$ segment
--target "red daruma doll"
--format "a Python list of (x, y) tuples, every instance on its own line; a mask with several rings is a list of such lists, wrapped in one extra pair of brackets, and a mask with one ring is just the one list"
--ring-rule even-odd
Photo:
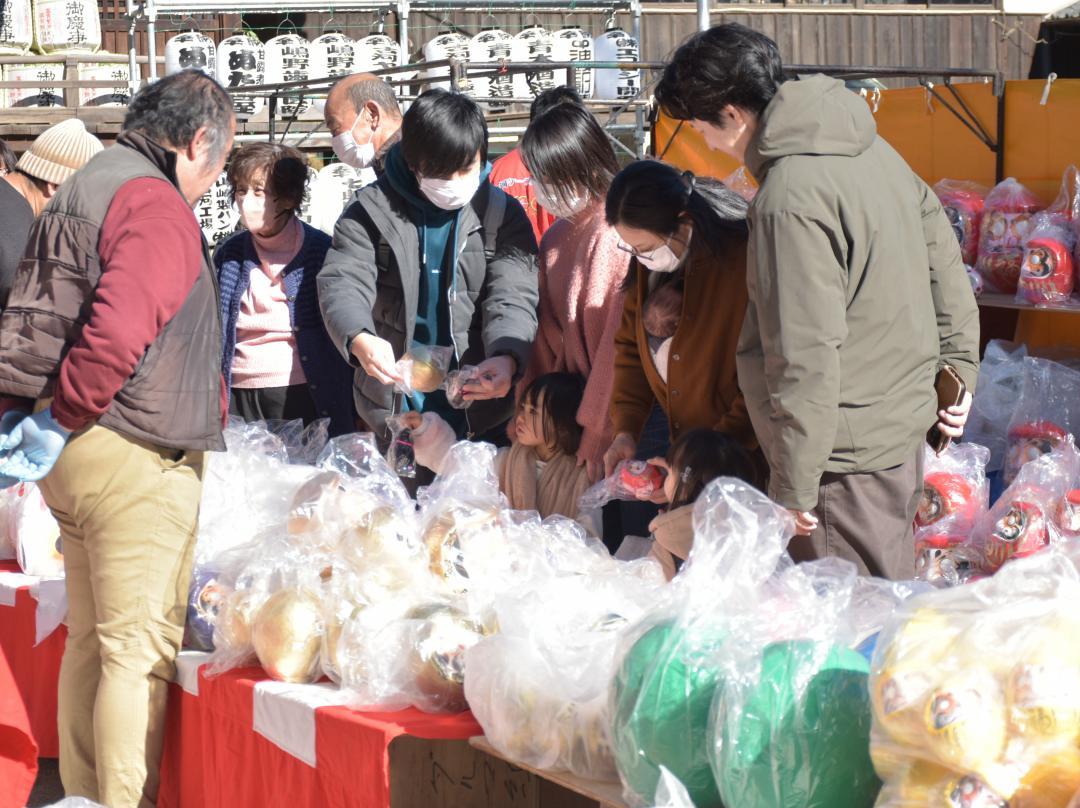
[(972, 182), (948, 179), (943, 179), (936, 184), (933, 189), (938, 197), (960, 244), (963, 260), (966, 266), (973, 267), (977, 260), (980, 229), (987, 192), (986, 188)]
[(1034, 223), (1024, 251), (1017, 297), (1021, 301), (1039, 305), (1067, 303), (1074, 289), (1074, 266), (1073, 251), (1076, 244), (1076, 238), (1066, 218), (1062, 216), (1041, 214), (1032, 219)]
[(993, 189), (987, 197), (981, 224), (978, 255), (976, 267), (983, 279), (999, 292), (1010, 294), (1016, 294), (1024, 257), (1024, 245), (1030, 231), (1032, 215), (1043, 208), (1038, 198), (1029, 190), (1013, 178), (1008, 178)]

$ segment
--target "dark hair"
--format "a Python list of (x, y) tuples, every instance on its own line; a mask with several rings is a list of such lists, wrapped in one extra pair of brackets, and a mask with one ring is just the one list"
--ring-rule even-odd
[(535, 97), (530, 105), (529, 120), (533, 121), (540, 115), (557, 106), (567, 104), (583, 107), (583, 101), (577, 90), (570, 86), (560, 85), (546, 90)]
[(567, 198), (585, 188), (593, 198), (603, 199), (619, 167), (612, 145), (607, 135), (593, 115), (581, 106), (566, 104), (554, 107), (543, 113), (530, 123), (521, 142), (521, 152), (524, 164), (534, 178)]
[(12, 169), (12, 172), (20, 175), (33, 184), (42, 195), (48, 195), (51, 183), (47, 181), (32, 175), (23, 169), (17, 167)]
[(259, 141), (245, 144), (232, 155), (227, 171), (227, 175), (234, 198), (237, 186), (250, 186), (252, 178), (259, 173), (264, 173), (266, 190), (280, 200), (286, 208), (293, 211), (298, 210), (303, 200), (308, 180), (307, 158), (298, 150), (283, 144)]
[(577, 374), (558, 372), (540, 375), (528, 385), (521, 396), (521, 405), (542, 406), (541, 417), (545, 435), (552, 440), (553, 448), (567, 455), (575, 455), (579, 448), (583, 430), (576, 420), (585, 389), (585, 380)]
[(401, 151), (406, 163), (413, 172), (425, 177), (446, 178), (470, 166), (479, 152), (481, 164), (487, 161), (488, 133), (483, 114), (477, 104), (465, 95), (440, 89), (432, 89), (420, 95), (405, 114), (402, 126)]
[(693, 238), (701, 240), (716, 255), (722, 255), (734, 242), (747, 240), (748, 232), (746, 217), (748, 205), (745, 199), (716, 180), (708, 178), (696, 178), (691, 172), (681, 172), (669, 165), (655, 160), (640, 160), (626, 166), (614, 178), (607, 194), (605, 212), (608, 223), (613, 226), (621, 224), (667, 237), (676, 232), (684, 216), (688, 216), (694, 224)]
[(17, 159), (11, 147), (2, 139), (0, 139), (0, 168), (9, 172), (15, 170)]
[(201, 127), (207, 127), (208, 157), (212, 162), (221, 159), (229, 142), (235, 112), (229, 95), (214, 79), (196, 69), (185, 69), (147, 85), (132, 98), (123, 122), (123, 130), (137, 130), (160, 144), (178, 149), (188, 147)]
[(665, 113), (678, 120), (695, 119), (720, 124), (722, 110), (729, 104), (760, 116), (784, 81), (783, 65), (776, 43), (765, 35), (735, 23), (726, 23), (693, 35), (680, 46), (665, 69), (655, 91), (655, 99)]
[(384, 79), (372, 75), (369, 79), (354, 81), (347, 86), (346, 93), (355, 111), (359, 113), (368, 102), (373, 102), (377, 105), (392, 118), (400, 119), (402, 116), (399, 103), (392, 86)]
[(684, 433), (671, 445), (666, 458), (670, 473), (677, 475), (677, 484), (669, 507), (673, 509), (693, 503), (700, 495), (708, 483), (719, 477), (734, 477), (757, 487), (760, 481), (757, 468), (747, 451), (727, 434), (699, 427)]

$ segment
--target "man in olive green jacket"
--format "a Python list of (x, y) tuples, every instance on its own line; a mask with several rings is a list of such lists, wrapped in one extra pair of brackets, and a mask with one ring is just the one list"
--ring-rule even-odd
[(666, 112), (690, 122), (710, 146), (743, 160), (761, 186), (749, 212), (748, 307), (738, 352), (738, 374), (752, 422), (771, 469), (769, 496), (792, 511), (799, 536), (788, 548), (797, 560), (835, 555), (854, 561), (862, 573), (909, 579), (915, 570), (911, 526), (922, 487), (922, 448), (928, 429), (935, 424), (950, 437), (960, 437), (970, 405), (970, 394), (959, 407), (938, 411), (934, 382), (940, 368), (950, 364), (973, 391), (978, 371), (978, 312), (955, 237), (935, 195), (878, 133), (867, 103), (840, 82), (821, 75), (784, 83), (779, 53), (769, 38), (738, 25), (722, 25), (697, 35), (679, 48), (656, 93)]

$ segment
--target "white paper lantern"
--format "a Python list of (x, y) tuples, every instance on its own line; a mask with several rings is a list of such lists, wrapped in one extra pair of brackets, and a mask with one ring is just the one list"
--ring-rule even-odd
[[(306, 39), (296, 34), (283, 34), (270, 39), (265, 46), (265, 66), (264, 83), (271, 84), (307, 80), (310, 75), (310, 45)], [(291, 118), (306, 110), (311, 104), (298, 92), (278, 97), (278, 113), (284, 118)]]
[(354, 72), (357, 59), (356, 54), (357, 43), (343, 34), (336, 32), (328, 32), (314, 39), (310, 46), (310, 76), (315, 79), (348, 75)]
[[(579, 61), (585, 62), (593, 61), (593, 39), (589, 33), (579, 28), (565, 28), (553, 33), (552, 61), (558, 62)], [(561, 85), (572, 85), (583, 99), (591, 98), (593, 92), (594, 70), (581, 68), (579, 69), (555, 71), (555, 83)]]
[(228, 181), (226, 172), (222, 172), (216, 181), (198, 201), (194, 207), (194, 211), (207, 241), (211, 248), (222, 242), (237, 230), (240, 222), (239, 212), (232, 200), (231, 186)]
[[(423, 49), (423, 57), (425, 62), (433, 62), (451, 59), (469, 59), (470, 41), (468, 37), (456, 32), (448, 32), (437, 36), (426, 43)], [(449, 67), (439, 67), (423, 71), (422, 78), (426, 81), (425, 89), (451, 89), (451, 84), (448, 80), (450, 73)], [(471, 92), (471, 84), (457, 89), (463, 92)]]
[(374, 173), (368, 168), (362, 172), (342, 163), (332, 163), (320, 169), (311, 184), (310, 189), (311, 204), (309, 208), (307, 221), (313, 226), (329, 234), (333, 234), (335, 224), (355, 192), (373, 179)]
[(35, 47), (40, 53), (92, 52), (101, 48), (102, 36), (97, 3), (92, 0), (34, 0), (34, 31)]
[[(471, 65), (497, 65), (501, 60), (510, 60), (513, 37), (503, 30), (494, 29), (480, 32), (471, 39), (469, 49), (469, 60)], [(489, 77), (477, 77), (472, 79), (472, 94), (478, 99), (498, 99), (511, 98), (513, 94), (513, 77), (508, 74)], [(491, 103), (485, 106), (486, 111), (496, 112), (505, 110), (508, 105)]]
[(42, 577), (64, 577), (64, 567), (59, 526), (35, 484), (31, 483), (19, 483), (15, 488), (15, 493), (8, 511), (8, 534), (16, 541), (18, 563), (24, 574)]
[[(226, 88), (231, 88), (264, 83), (265, 59), (264, 46), (251, 34), (236, 34), (221, 41), (218, 47), (216, 76), (219, 83)], [(260, 96), (235, 94), (231, 97), (238, 117), (251, 117), (261, 111), (265, 99)]]
[[(628, 100), (634, 98), (641, 89), (640, 70), (597, 69), (595, 77), (594, 98), (608, 100)], [(638, 62), (640, 52), (638, 40), (623, 30), (616, 28), (607, 31), (594, 40), (594, 57), (597, 62)]]
[[(523, 30), (514, 37), (512, 45), (511, 62), (533, 62), (552, 61), (553, 39), (551, 33), (542, 27), (534, 26)], [(514, 96), (521, 98), (533, 98), (556, 85), (555, 74), (551, 69), (519, 73), (514, 76)]]
[(356, 72), (369, 72), (396, 67), (401, 64), (401, 50), (397, 41), (387, 35), (378, 33), (369, 35), (357, 41), (356, 64)]
[(100, 87), (80, 88), (79, 93), (81, 106), (112, 107), (126, 106), (130, 100), (129, 77), (129, 66), (125, 63), (81, 63), (78, 67), (78, 76), (81, 81), (114, 81), (114, 86), (110, 88)]
[[(27, 86), (4, 91), (4, 106), (13, 107), (33, 107), (64, 106), (63, 93), (56, 87), (31, 87)], [(64, 72), (64, 64), (14, 64), (3, 66), (2, 75), (5, 82), (59, 82), (63, 80)]]
[(1, 0), (0, 5), (0, 55), (21, 55), (28, 52), (33, 42), (33, 13), (31, 0)]
[(213, 77), (216, 72), (216, 47), (212, 39), (198, 31), (191, 30), (179, 33), (166, 41), (164, 50), (165, 64), (165, 74), (170, 75), (185, 69), (197, 69)]

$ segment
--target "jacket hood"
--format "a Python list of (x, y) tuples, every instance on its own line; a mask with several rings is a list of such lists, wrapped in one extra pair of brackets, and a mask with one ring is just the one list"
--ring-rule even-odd
[[(452, 214), (456, 211), (446, 211), (430, 202), (421, 192), (415, 175), (406, 163), (402, 154), (400, 143), (395, 143), (387, 154), (385, 161), (385, 175), (390, 184), (407, 202), (428, 215)], [(487, 180), (491, 170), (491, 165), (488, 161), (482, 168), (480, 174), (481, 188)]]
[(761, 116), (758, 130), (747, 152), (746, 162), (753, 175), (760, 181), (773, 160), (792, 155), (808, 155), (857, 156), (870, 147), (877, 135), (876, 123), (867, 103), (855, 93), (847, 89), (843, 82), (823, 75), (816, 75), (805, 79), (785, 82)]

